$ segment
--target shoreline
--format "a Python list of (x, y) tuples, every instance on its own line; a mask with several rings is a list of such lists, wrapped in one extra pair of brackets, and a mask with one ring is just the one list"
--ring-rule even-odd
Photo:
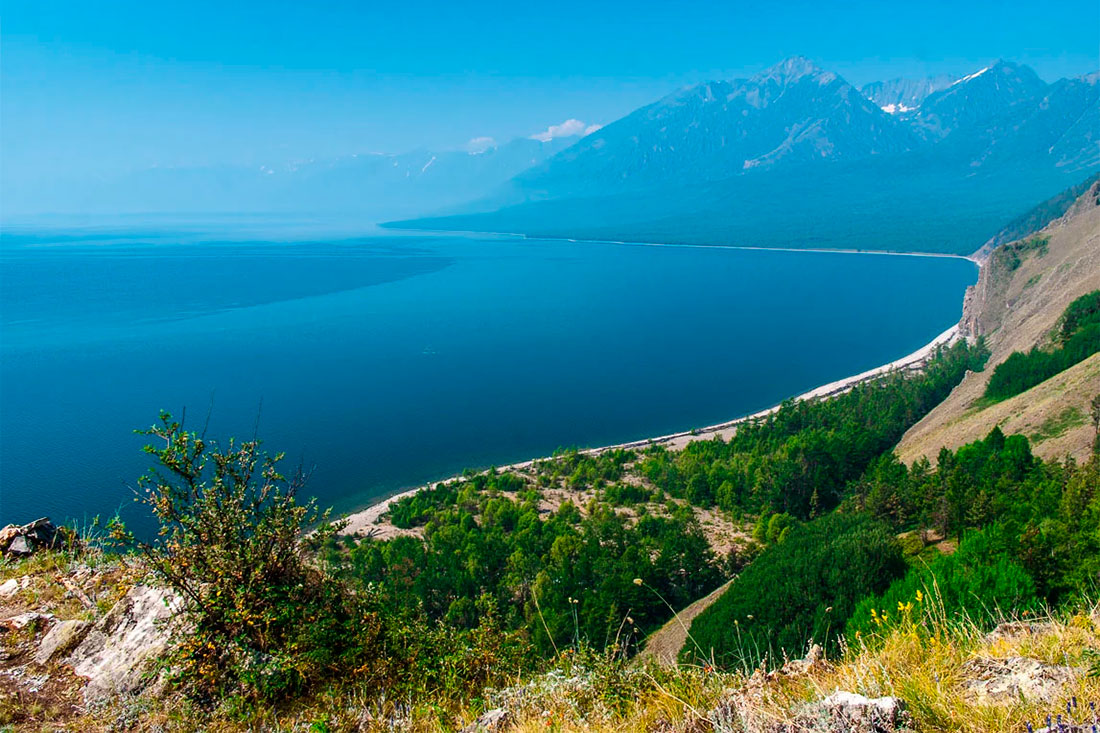
[(717, 249), (775, 252), (803, 252), (825, 254), (849, 254), (962, 259), (972, 262), (980, 268), (985, 259), (980, 256), (982, 248), (969, 255), (931, 252), (863, 249), (774, 247), (747, 245), (653, 242), (626, 240), (581, 239), (565, 237), (533, 236), (518, 232), (499, 232), (468, 230), (416, 229), (393, 226), (375, 225), (380, 229), (419, 234), (456, 235), (509, 238), (534, 241), (629, 246)]
[[(857, 385), (895, 371), (911, 371), (921, 369), (937, 347), (949, 345), (963, 337), (957, 322), (924, 346), (906, 356), (875, 368), (822, 385), (789, 399), (794, 402), (810, 399), (825, 399), (845, 393)], [(694, 441), (718, 438), (728, 439), (740, 424), (770, 415), (780, 409), (784, 400), (772, 407), (728, 421), (700, 428), (632, 441), (580, 450), (581, 455), (598, 455), (609, 450), (624, 449), (640, 449), (661, 444), (677, 450)], [(365, 535), (374, 527), (379, 526), (379, 521), (393, 503), (423, 490), (461, 478), (461, 473), (449, 477), (403, 490), (386, 497), (360, 510), (349, 513), (340, 519), (347, 522), (340, 535)], [(497, 471), (522, 470), (551, 457), (545, 456), (495, 467)], [(981, 266), (979, 261), (959, 255), (928, 255), (969, 259)]]

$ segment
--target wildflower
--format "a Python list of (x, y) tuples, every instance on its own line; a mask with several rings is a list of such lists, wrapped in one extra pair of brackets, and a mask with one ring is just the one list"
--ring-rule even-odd
[(918, 603), (922, 602), (923, 600), (923, 596), (922, 592), (918, 589), (916, 592), (916, 599)]
[(638, 586), (642, 586), (643, 582), (641, 578), (633, 578), (633, 583)]

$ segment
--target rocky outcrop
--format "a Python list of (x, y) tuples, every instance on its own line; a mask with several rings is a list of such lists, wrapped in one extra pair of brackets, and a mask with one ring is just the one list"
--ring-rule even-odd
[(179, 600), (164, 589), (138, 584), (132, 588), (111, 610), (92, 627), (64, 662), (71, 667), (75, 674), (88, 680), (84, 695), (86, 701), (133, 693), (144, 687), (147, 664), (167, 651), (169, 639), (168, 623), (180, 606)]
[(1077, 671), (1067, 666), (1046, 664), (1038, 660), (1024, 657), (1013, 657), (1005, 659), (992, 659), (982, 658), (971, 660), (964, 667), (967, 679), (962, 686), (973, 697), (979, 699), (994, 699), (1043, 701), (1048, 702), (1055, 700), (1064, 687), (1077, 677)]
[(24, 525), (8, 525), (0, 530), (0, 552), (9, 557), (26, 557), (41, 549), (55, 547), (61, 538), (57, 528), (50, 519), (44, 517)]

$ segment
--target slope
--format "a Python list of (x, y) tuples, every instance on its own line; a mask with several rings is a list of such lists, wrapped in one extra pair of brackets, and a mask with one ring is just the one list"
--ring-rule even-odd
[(1080, 295), (1100, 288), (1100, 182), (1094, 182), (1061, 217), (1049, 223), (1037, 236), (1046, 238), (1046, 246), (1024, 251), (1018, 260), (1003, 255), (1014, 243), (999, 246), (987, 259), (978, 283), (968, 292), (961, 328), (971, 337), (985, 336), (992, 354), (984, 372), (968, 374), (951, 395), (905, 434), (896, 452), (908, 464), (922, 455), (934, 460), (941, 447), (955, 448), (984, 436), (997, 424), (1007, 433), (1023, 433), (1032, 440), (1035, 453), (1045, 458), (1069, 454), (1081, 459), (1089, 454), (1093, 430), (1088, 420), (1090, 400), (1100, 391), (1100, 358), (1095, 356), (1009, 400), (989, 406), (980, 401), (993, 369), (1012, 353), (1044, 345), (1066, 306)]

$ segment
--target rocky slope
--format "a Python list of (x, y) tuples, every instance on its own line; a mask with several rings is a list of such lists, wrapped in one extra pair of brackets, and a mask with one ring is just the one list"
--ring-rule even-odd
[[(1100, 182), (1094, 182), (1065, 213), (1036, 234), (1000, 246), (987, 256), (978, 283), (968, 292), (960, 328), (970, 337), (984, 336), (992, 353), (985, 371), (969, 374), (950, 396), (904, 435), (897, 452), (902, 461), (911, 462), (922, 455), (934, 460), (941, 447), (954, 448), (985, 436), (997, 424), (1006, 432), (1026, 434), (1032, 441), (1035, 453), (1047, 459), (1069, 454), (1079, 459), (1088, 455), (1092, 440), (1092, 428), (1088, 420), (1089, 402), (1100, 390), (1100, 354), (1015, 397), (988, 407), (979, 402), (994, 367), (1014, 352), (1048, 344), (1049, 335), (1068, 303), (1083, 294), (1100, 288)], [(1035, 237), (1046, 242), (1032, 247)]]

